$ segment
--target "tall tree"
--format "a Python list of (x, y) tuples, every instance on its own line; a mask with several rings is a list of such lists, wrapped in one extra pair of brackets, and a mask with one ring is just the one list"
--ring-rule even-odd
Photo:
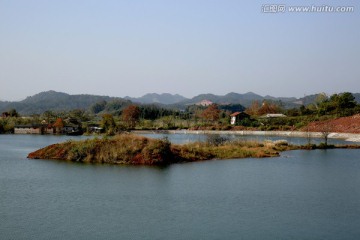
[(48, 110), (46, 111), (42, 114), (45, 119), (46, 119), (47, 123), (51, 123), (55, 117), (55, 115), (52, 111)]
[(262, 105), (258, 111), (258, 114), (261, 115), (274, 113), (278, 113), (282, 110), (281, 109), (277, 104), (272, 102), (264, 101), (262, 104)]
[(219, 117), (220, 111), (217, 105), (215, 104), (213, 104), (209, 106), (202, 112), (201, 117), (207, 121), (213, 122), (219, 120)]
[(53, 125), (53, 127), (57, 128), (56, 129), (56, 132), (59, 133), (61, 133), (63, 129), (64, 125), (64, 123), (62, 119), (63, 118), (57, 118), (57, 119)]
[(101, 127), (108, 133), (114, 133), (114, 132), (116, 128), (116, 124), (114, 119), (112, 115), (110, 114), (103, 114), (102, 116)]
[(252, 102), (250, 107), (247, 108), (245, 112), (250, 115), (254, 115), (255, 116), (259, 115), (259, 111), (260, 107), (259, 101), (256, 100)]
[(134, 128), (139, 120), (140, 116), (140, 109), (138, 106), (134, 105), (129, 105), (129, 106), (125, 108), (122, 112), (121, 116), (122, 120), (126, 123), (129, 128)]

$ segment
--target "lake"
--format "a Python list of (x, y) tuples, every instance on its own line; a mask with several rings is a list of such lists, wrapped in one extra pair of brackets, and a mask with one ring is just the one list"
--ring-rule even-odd
[[(28, 153), (46, 145), (71, 139), (80, 139), (85, 137), (13, 135), (0, 135), (0, 239), (360, 239), (360, 150), (324, 150), (283, 152), (279, 158), (223, 160), (217, 160), (173, 165), (166, 167), (97, 165), (73, 163), (50, 160), (27, 160)], [(184, 136), (170, 136), (170, 138), (178, 139)]]

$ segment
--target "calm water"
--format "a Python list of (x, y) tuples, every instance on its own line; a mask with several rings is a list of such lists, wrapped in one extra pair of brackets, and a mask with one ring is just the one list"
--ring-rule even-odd
[[(268, 140), (274, 141), (279, 140), (287, 140), (289, 144), (300, 145), (304, 145), (309, 143), (309, 139), (307, 138), (296, 137), (276, 136), (265, 136), (247, 135), (225, 134), (227, 135), (215, 134), (230, 140), (238, 139), (237, 140), (251, 141), (255, 141), (262, 142)], [(164, 134), (156, 133), (143, 133), (139, 135), (155, 138), (162, 138), (167, 137), (171, 142), (176, 143), (187, 143), (195, 141), (206, 141), (209, 136), (213, 136), (214, 134), (209, 135), (201, 134), (188, 133), (176, 134), (170, 134), (162, 133)], [(342, 145), (351, 144), (360, 144), (360, 142), (354, 142), (346, 141), (341, 139), (337, 139), (329, 138), (328, 140), (328, 144), (344, 144)], [(325, 141), (323, 138), (311, 138), (310, 143), (315, 144), (319, 144)]]
[(360, 239), (360, 150), (334, 150), (298, 151), (284, 152), (281, 158), (261, 159), (223, 160), (173, 165), (165, 168), (130, 166), (94, 165), (42, 160), (27, 160), (26, 156), (28, 152), (52, 143), (66, 140), (66, 137), (46, 136), (28, 136), (0, 135), (0, 239)]

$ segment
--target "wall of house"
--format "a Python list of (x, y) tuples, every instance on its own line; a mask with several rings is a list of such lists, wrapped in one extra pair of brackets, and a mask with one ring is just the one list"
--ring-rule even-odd
[(41, 128), (15, 128), (14, 131), (15, 134), (41, 134)]
[(232, 116), (231, 119), (231, 123), (233, 126), (236, 122), (236, 116)]
[(55, 129), (53, 128), (46, 128), (45, 131), (46, 134), (54, 134), (55, 133)]

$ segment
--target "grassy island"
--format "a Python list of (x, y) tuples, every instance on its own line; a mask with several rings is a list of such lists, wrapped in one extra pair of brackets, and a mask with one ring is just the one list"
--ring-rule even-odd
[(289, 146), (286, 141), (267, 142), (263, 143), (244, 141), (222, 141), (218, 139), (213, 139), (212, 141), (191, 143), (180, 145), (171, 144), (167, 139), (153, 139), (130, 134), (122, 134), (111, 138), (99, 139), (91, 139), (80, 141), (69, 141), (62, 143), (50, 145), (29, 154), (27, 158), (36, 159), (54, 159), (79, 162), (94, 163), (124, 164), (143, 165), (164, 165), (173, 163), (198, 161), (214, 159), (248, 158), (253, 157), (258, 158), (279, 156), (279, 152), (299, 148), (295, 146)]

